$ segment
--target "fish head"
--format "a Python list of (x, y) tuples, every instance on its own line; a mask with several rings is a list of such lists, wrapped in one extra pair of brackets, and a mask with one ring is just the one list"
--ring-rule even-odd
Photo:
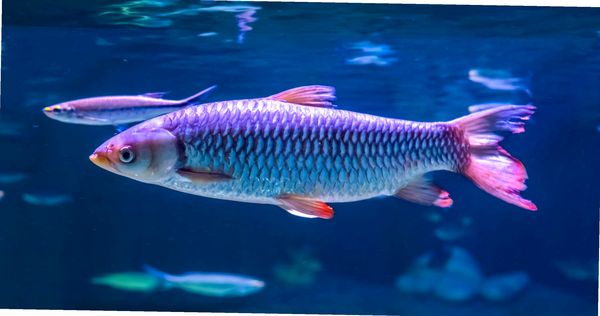
[(66, 103), (62, 103), (45, 107), (42, 110), (44, 114), (50, 118), (61, 121), (68, 122), (72, 119), (76, 117), (77, 114), (74, 107), (68, 102), (64, 102)]
[(178, 139), (169, 131), (160, 127), (156, 127), (151, 124), (142, 123), (114, 136), (97, 148), (89, 158), (96, 165), (108, 171), (146, 183), (157, 183), (164, 179), (166, 179), (174, 173), (179, 163), (182, 150)]

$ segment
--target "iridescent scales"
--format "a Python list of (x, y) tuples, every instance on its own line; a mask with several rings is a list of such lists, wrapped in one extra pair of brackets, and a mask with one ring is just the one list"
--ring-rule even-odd
[[(523, 165), (497, 145), (501, 138), (495, 131), (523, 132), (523, 123), (536, 109), (531, 106), (504, 105), (483, 110), (450, 122), (412, 122), (335, 109), (332, 102), (335, 98), (333, 87), (307, 86), (288, 90), (266, 98), (224, 101), (188, 107), (139, 124), (107, 141), (90, 158), (101, 167), (121, 175), (184, 192), (213, 198), (278, 205), (294, 215), (325, 218), (333, 217), (333, 210), (326, 202), (351, 202), (383, 195), (393, 195), (416, 203), (446, 207), (453, 204), (448, 192), (434, 185), (423, 176), (430, 171), (445, 170), (464, 173), (484, 190), (510, 203), (533, 210), (536, 205), (520, 197), (526, 176)], [(124, 160), (121, 154), (125, 149), (128, 159)]]

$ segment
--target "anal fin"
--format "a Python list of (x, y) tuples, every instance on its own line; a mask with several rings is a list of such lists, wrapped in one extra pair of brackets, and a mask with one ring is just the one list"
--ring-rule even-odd
[(430, 206), (428, 205), (433, 205), (444, 208), (450, 207), (454, 201), (450, 198), (449, 193), (431, 182), (423, 176), (418, 176), (411, 181), (407, 186), (397, 191), (393, 196), (415, 203)]
[(208, 183), (229, 180), (233, 179), (230, 175), (220, 172), (211, 171), (207, 170), (196, 170), (187, 168), (178, 169), (176, 173), (192, 182), (199, 183)]
[(289, 194), (285, 194), (277, 197), (277, 200), (281, 203), (278, 205), (291, 214), (297, 216), (308, 218), (314, 218), (331, 219), (333, 216), (333, 208), (324, 202), (317, 200), (297, 195)]
[(336, 99), (335, 94), (335, 88), (329, 86), (315, 85), (305, 86), (290, 89), (268, 97), (268, 98), (290, 103), (301, 105), (317, 107), (331, 108), (335, 107), (332, 102)]

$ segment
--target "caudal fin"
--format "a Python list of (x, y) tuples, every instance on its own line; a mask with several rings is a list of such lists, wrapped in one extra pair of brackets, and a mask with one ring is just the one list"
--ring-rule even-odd
[(199, 92), (198, 93), (187, 98), (179, 101), (181, 104), (186, 106), (188, 105), (197, 104), (199, 100), (205, 97), (211, 92), (217, 88), (217, 85), (213, 85)]
[(462, 128), (470, 145), (470, 160), (463, 172), (468, 177), (479, 187), (485, 191), (507, 202), (532, 211), (537, 210), (536, 204), (521, 197), (520, 192), (526, 189), (525, 182), (527, 175), (524, 165), (517, 159), (513, 157), (498, 144), (504, 138), (494, 132), (502, 132), (521, 133), (525, 131), (524, 127), (525, 123), (534, 112), (536, 108), (531, 105), (499, 105), (494, 107), (472, 108), (472, 114), (450, 121)]

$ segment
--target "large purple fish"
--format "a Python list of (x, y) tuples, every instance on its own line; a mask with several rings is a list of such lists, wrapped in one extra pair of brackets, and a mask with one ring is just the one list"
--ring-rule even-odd
[(538, 209), (531, 201), (522, 198), (519, 193), (525, 189), (526, 172), (523, 164), (498, 145), (502, 138), (495, 131), (524, 132), (524, 123), (534, 112), (534, 106), (504, 105), (490, 108), (447, 122), (413, 122), (333, 109), (334, 88), (323, 86), (307, 86), (293, 89), (265, 98), (216, 102), (186, 108), (141, 123), (113, 137), (97, 148), (90, 158), (95, 164), (107, 170), (139, 181), (159, 185), (179, 191), (207, 197), (255, 203), (274, 204), (295, 215), (306, 217), (332, 218), (333, 210), (326, 202), (349, 202), (390, 195), (421, 204), (448, 207), (453, 203), (447, 192), (430, 182), (424, 175), (430, 171), (446, 170), (464, 174), (485, 191), (507, 202), (529, 210)]

